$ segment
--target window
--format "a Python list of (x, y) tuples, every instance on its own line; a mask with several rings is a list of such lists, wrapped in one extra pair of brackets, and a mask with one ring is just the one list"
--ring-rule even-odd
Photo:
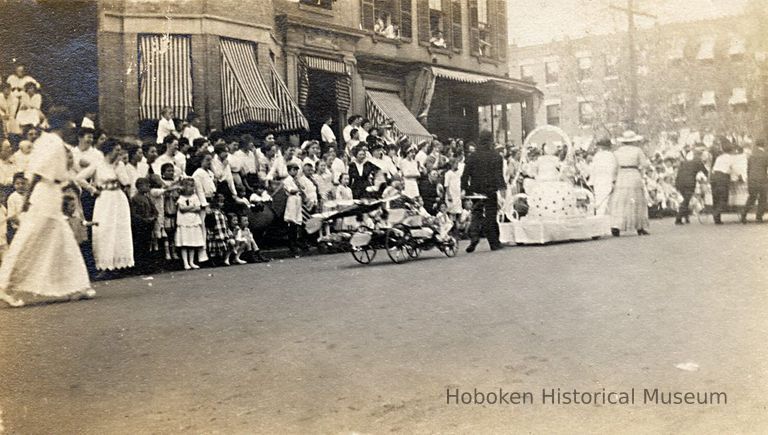
[(300, 0), (300, 3), (305, 5), (323, 8), (324, 9), (332, 10), (332, 5), (334, 0)]
[(680, 93), (675, 95), (670, 105), (670, 110), (673, 120), (678, 121), (684, 120), (686, 117), (687, 95), (684, 93)]
[(705, 116), (706, 114), (716, 112), (716, 97), (714, 91), (706, 91), (702, 93), (702, 97), (700, 101), (700, 105), (702, 112)]
[(550, 85), (553, 84), (557, 84), (559, 79), (559, 63), (556, 61), (550, 61), (545, 63), (545, 71), (546, 79), (545, 77), (546, 84)]
[(729, 100), (729, 104), (732, 108), (734, 112), (746, 112), (748, 107), (748, 101), (747, 92), (745, 88), (735, 88), (732, 90), (732, 94)]
[(605, 55), (605, 78), (609, 79), (618, 77), (618, 70), (617, 66), (618, 62), (618, 57), (614, 55)]
[(520, 76), (521, 80), (532, 82), (534, 82), (535, 81), (534, 76), (532, 69), (532, 65), (521, 65), (520, 68)]
[(579, 81), (584, 81), (592, 79), (592, 64), (591, 57), (586, 56), (578, 58), (578, 77)]
[(482, 56), (490, 57), (493, 45), (491, 41), (491, 27), (489, 23), (489, 19), (488, 0), (477, 0), (478, 10), (478, 19), (479, 41), (479, 54)]
[(729, 50), (729, 55), (732, 61), (739, 61), (743, 60), (746, 50), (746, 42), (742, 37), (738, 36), (732, 36), (730, 45)]
[(444, 32), (443, 24), (444, 25), (443, 21), (442, 0), (429, 0), (429, 15), (431, 36), (436, 37), (438, 34), (438, 32)]
[(673, 64), (677, 64), (681, 63), (685, 56), (685, 49), (687, 42), (685, 38), (677, 38), (673, 40), (673, 41), (668, 54), (668, 60)]
[(579, 102), (579, 118), (580, 124), (585, 125), (591, 125), (594, 120), (594, 111), (593, 107), (592, 102), (588, 101)]
[(714, 59), (715, 39), (712, 37), (707, 37), (701, 41), (698, 54), (697, 59), (701, 61), (711, 61)]
[(560, 122), (560, 103), (552, 103), (547, 105), (546, 104), (546, 108), (547, 124), (554, 126), (559, 126)]
[(412, 34), (411, 25), (411, 0), (366, 0), (361, 0), (362, 24), (363, 29), (375, 32), (375, 34), (388, 39), (411, 38)]

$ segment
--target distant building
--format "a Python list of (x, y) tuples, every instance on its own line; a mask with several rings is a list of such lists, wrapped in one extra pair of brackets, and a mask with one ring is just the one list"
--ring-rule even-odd
[[(660, 25), (650, 29), (639, 29), (637, 33), (637, 54), (639, 105), (636, 126), (640, 133), (656, 137), (664, 132), (682, 134), (692, 141), (721, 134), (755, 138), (763, 134), (766, 110), (765, 79), (761, 80), (761, 66), (765, 68), (763, 54), (766, 49), (759, 35), (757, 20), (745, 15), (739, 15), (710, 20)], [(577, 143), (586, 144), (594, 138), (618, 134), (624, 128), (630, 93), (628, 65), (627, 35), (623, 34), (593, 36), (532, 46), (511, 48), (510, 63), (511, 75), (536, 85), (544, 94), (544, 100), (536, 115), (536, 123), (561, 126)]]

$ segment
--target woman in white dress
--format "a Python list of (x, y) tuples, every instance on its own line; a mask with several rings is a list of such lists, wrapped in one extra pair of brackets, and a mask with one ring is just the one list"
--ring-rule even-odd
[(399, 166), (404, 182), (403, 194), (410, 198), (419, 197), (418, 180), (421, 175), (418, 162), (415, 158), (418, 149), (414, 146), (411, 146), (407, 151), (406, 158), (401, 160)]
[(35, 144), (29, 169), (32, 179), (26, 198), (24, 218), (0, 266), (0, 299), (14, 307), (23, 306), (25, 301), (17, 298), (23, 295), (58, 299), (67, 298), (91, 298), (96, 294), (91, 288), (85, 264), (71, 228), (62, 211), (63, 199), (62, 189), (68, 178), (68, 168), (73, 162), (69, 152), (60, 136), (54, 133), (43, 133)]
[(19, 109), (16, 115), (16, 120), (19, 126), (23, 128), (26, 125), (37, 126), (41, 123), (42, 115), (41, 109), (42, 103), (42, 97), (37, 91), (37, 86), (33, 83), (30, 82), (25, 85), (24, 90), (25, 91), (20, 98)]
[(638, 235), (648, 235), (649, 222), (647, 200), (641, 171), (649, 165), (649, 160), (638, 145), (643, 141), (643, 137), (632, 131), (626, 131), (618, 140), (622, 145), (614, 151), (618, 170), (613, 192), (610, 199), (611, 233), (618, 238), (621, 231), (637, 230)]
[[(119, 157), (122, 149), (118, 142), (110, 140), (100, 147), (105, 156), (104, 160), (95, 165), (88, 166), (77, 175), (77, 180), (84, 184), (84, 188), (90, 190), (94, 195), (98, 195), (94, 207), (93, 220), (94, 224), (92, 240), (95, 261), (97, 270), (112, 270), (133, 267), (134, 261), (129, 202), (123, 190), (123, 186), (128, 186), (130, 180), (123, 161)], [(87, 184), (87, 180), (91, 180), (91, 184)]]

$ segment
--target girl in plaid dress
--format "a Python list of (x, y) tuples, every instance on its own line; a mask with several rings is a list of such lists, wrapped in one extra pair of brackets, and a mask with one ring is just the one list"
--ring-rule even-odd
[(223, 259), (223, 264), (229, 265), (230, 256), (235, 253), (236, 242), (234, 234), (227, 224), (227, 218), (222, 209), (225, 199), (224, 195), (220, 194), (216, 194), (213, 199), (210, 211), (206, 217), (205, 221), (207, 230), (207, 248), (209, 257), (217, 262)]

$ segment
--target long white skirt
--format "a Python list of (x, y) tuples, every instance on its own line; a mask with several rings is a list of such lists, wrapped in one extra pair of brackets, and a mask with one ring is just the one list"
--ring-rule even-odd
[(10, 294), (23, 293), (54, 297), (66, 296), (91, 288), (85, 263), (71, 228), (62, 212), (62, 199), (61, 186), (42, 181), (37, 184), (30, 200), (31, 204), (29, 211), (23, 215), (19, 228), (0, 266), (0, 289)]
[(102, 270), (111, 270), (132, 267), (134, 262), (131, 226), (130, 207), (126, 195), (120, 190), (105, 190), (100, 193), (94, 205), (93, 222), (99, 224), (93, 227), (93, 252), (97, 269)]

